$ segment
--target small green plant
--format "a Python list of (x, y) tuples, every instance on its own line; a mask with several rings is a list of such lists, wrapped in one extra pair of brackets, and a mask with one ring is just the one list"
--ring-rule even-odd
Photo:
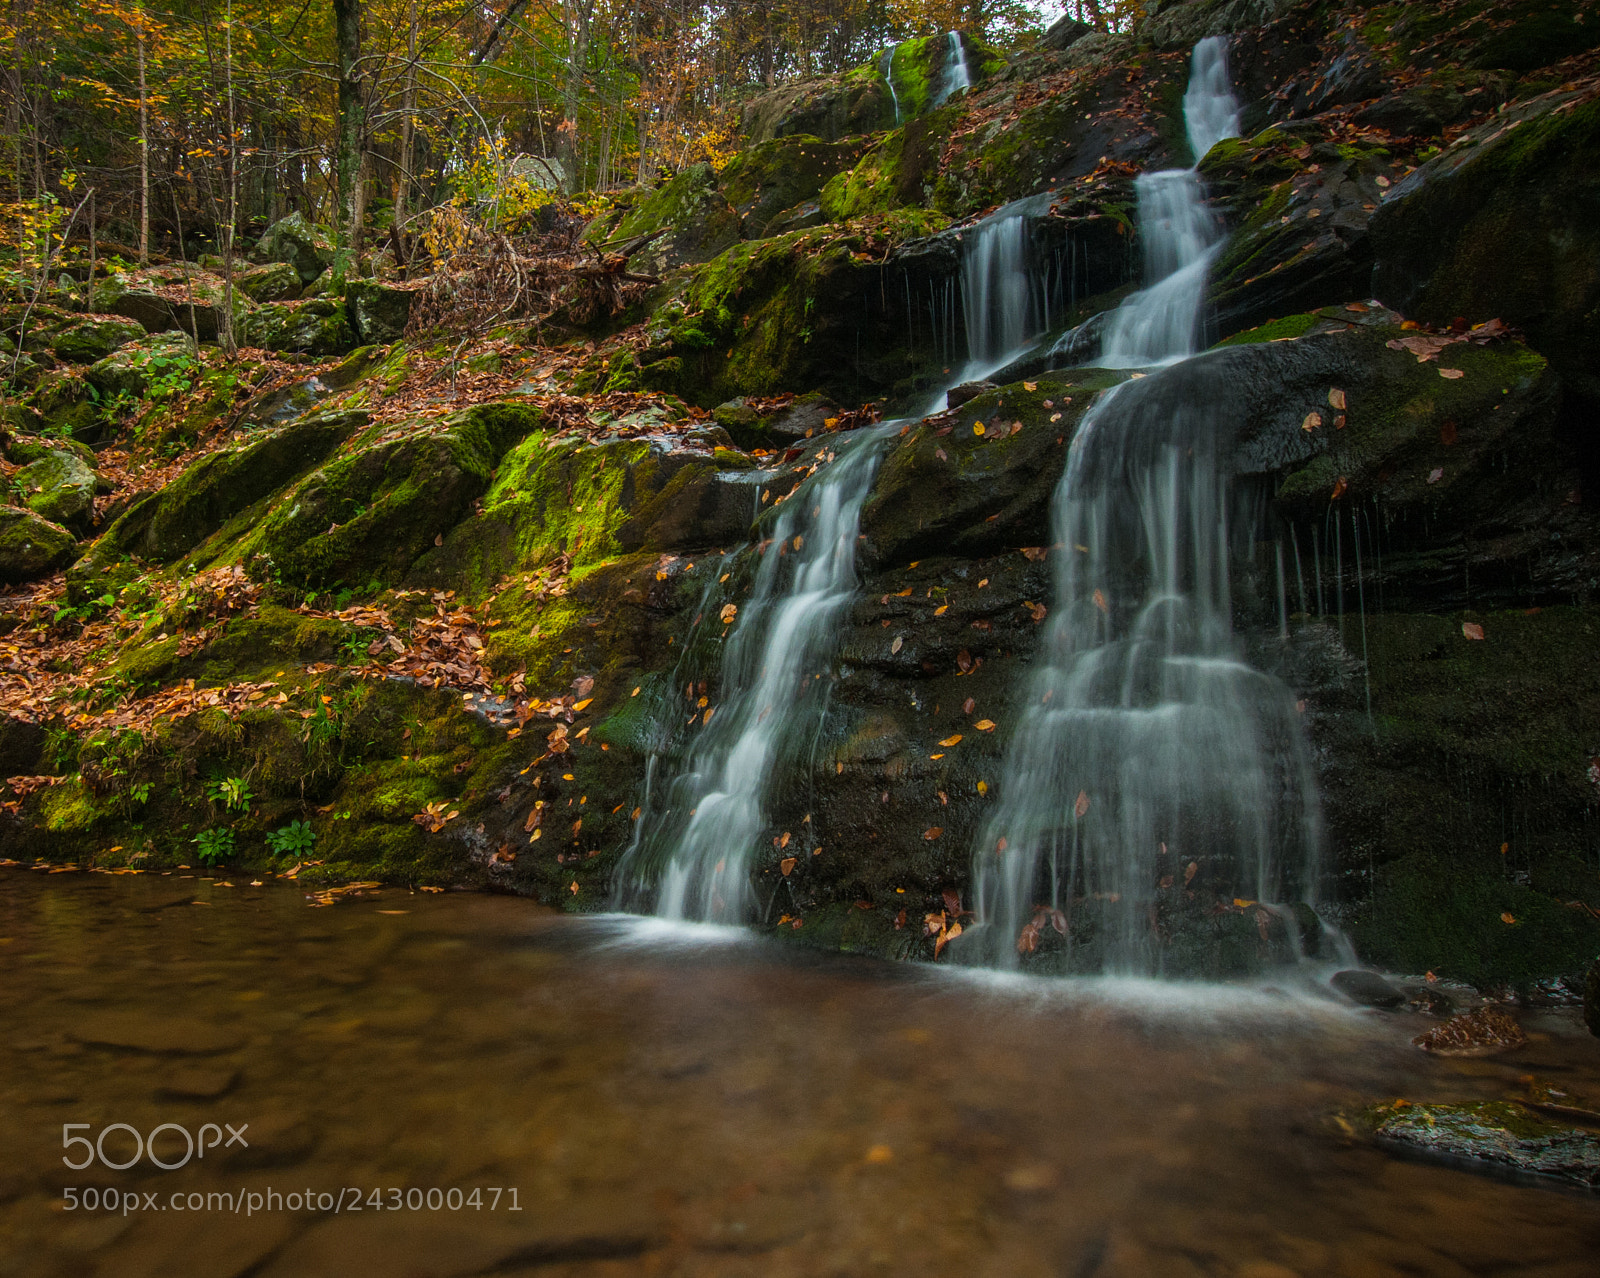
[(230, 827), (215, 827), (202, 831), (192, 842), (198, 846), (198, 858), (208, 866), (223, 863), (233, 856), (234, 848), (234, 832)]
[(315, 834), (309, 823), (303, 820), (297, 820), (266, 835), (267, 846), (275, 856), (297, 859), (302, 859), (312, 852), (315, 841)]
[(133, 804), (142, 806), (147, 802), (152, 790), (152, 783), (142, 782), (128, 786), (127, 795)]
[(221, 805), (225, 810), (247, 812), (254, 796), (246, 780), (241, 777), (229, 777), (205, 783), (204, 792), (208, 802)]

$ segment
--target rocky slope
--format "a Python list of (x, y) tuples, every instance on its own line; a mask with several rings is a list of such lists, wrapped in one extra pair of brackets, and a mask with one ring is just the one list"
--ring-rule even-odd
[[(1425, 7), (1199, 0), (1156, 5), (1131, 37), (1060, 29), (1011, 60), (967, 39), (970, 91), (940, 92), (942, 43), (912, 42), (841, 78), (784, 87), (746, 109), (747, 148), (720, 172), (692, 167), (654, 190), (621, 192), (585, 234), (596, 247), (649, 240), (633, 264), (661, 280), (612, 322), (441, 336), (407, 330), (413, 291), (376, 279), (329, 294), (319, 233), (298, 220), (272, 228), (240, 282), (233, 321), (252, 353), (230, 365), (213, 350), (223, 293), (206, 263), (152, 268), (10, 305), (4, 317), (12, 367), (0, 521), (3, 855), (112, 869), (216, 863), (313, 880), (495, 886), (575, 909), (601, 909), (642, 808), (649, 757), (669, 768), (718, 701), (718, 655), (764, 546), (762, 517), (831, 457), (836, 438), (945, 384), (967, 353), (960, 285), (964, 229), (1000, 204), (1023, 199), (1043, 337), (1028, 361), (890, 440), (861, 522), (860, 583), (812, 750), (788, 762), (770, 803), (772, 846), (755, 873), (764, 925), (802, 942), (932, 957), (925, 915), (957, 912), (1051, 591), (1050, 497), (1083, 412), (1120, 375), (1087, 368), (1099, 314), (1139, 283), (1135, 174), (1194, 160), (1231, 233), (1209, 283), (1211, 354), (1142, 379), (1137, 394), (1213, 405), (1238, 489), (1259, 495), (1260, 523), (1236, 596), (1252, 659), (1297, 689), (1321, 776), (1330, 856), (1322, 896), (1370, 962), (1495, 986), (1578, 976), (1600, 946), (1599, 528), (1595, 513), (1600, 332), (1600, 6), (1465, 0)], [(1237, 972), (1282, 948), (1221, 870), (1151, 885), (1153, 918), (1188, 919), (1215, 941), (1186, 970)], [(1180, 117), (1191, 45), (1226, 34), (1245, 135), (1191, 158)]]

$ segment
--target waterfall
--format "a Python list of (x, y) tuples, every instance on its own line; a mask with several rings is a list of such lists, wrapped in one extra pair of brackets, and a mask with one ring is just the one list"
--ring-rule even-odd
[(1217, 141), (1238, 136), (1240, 119), (1239, 105), (1232, 91), (1227, 62), (1227, 38), (1213, 35), (1202, 40), (1197, 45), (1192, 56), (1190, 81), (1184, 99), (1186, 132), (1195, 163), (1199, 163)]
[[(1197, 178), (1188, 170), (1146, 175), (1139, 183), (1139, 210), (1151, 285), (1112, 316), (1103, 365), (1164, 367), (1105, 392), (1081, 422), (1052, 505), (1055, 603), (1002, 774), (997, 806), (975, 849), (974, 876), (979, 924), (963, 941), (967, 959), (1011, 967), (1039, 945), (1079, 950), (1076, 965), (1123, 972), (1161, 971), (1174, 928), (1214, 926), (1206, 912), (1237, 898), (1269, 903), (1310, 896), (1315, 886), (1320, 824), (1316, 786), (1293, 697), (1283, 683), (1249, 666), (1233, 626), (1232, 564), (1248, 557), (1255, 522), (1232, 489), (1228, 463), (1233, 431), (1223, 386), (1194, 355), (1206, 270), (1217, 237)], [(1226, 83), (1225, 44), (1209, 39), (1196, 48), (1186, 109), (1194, 136), (1238, 115), (1235, 103), (1217, 100)], [(1269, 906), (1285, 932), (1293, 933), (1293, 915)]]
[(948, 51), (941, 88), (935, 100), (935, 105), (941, 105), (954, 93), (970, 89), (971, 83), (964, 45), (959, 32), (950, 30), (947, 34)]
[[(647, 767), (647, 791), (635, 837), (619, 863), (614, 900), (619, 907), (681, 920), (740, 923), (751, 919), (756, 905), (749, 876), (768, 830), (767, 808), (775, 777), (802, 771), (826, 712), (841, 628), (856, 589), (855, 556), (860, 516), (886, 443), (904, 425), (943, 407), (947, 388), (1014, 358), (1036, 335), (1025, 216), (1035, 205), (1029, 200), (1000, 211), (964, 238), (962, 280), (969, 348), (968, 364), (913, 415), (847, 436), (827, 436), (810, 444), (820, 468), (763, 520), (758, 562), (748, 597), (734, 608), (714, 694), (696, 684), (682, 702), (667, 697), (659, 745)], [(675, 727), (671, 715), (694, 717), (693, 737), (674, 776), (661, 788), (656, 763)], [(712, 624), (718, 595), (701, 599), (699, 625)], [(788, 854), (807, 855), (808, 825)]]
[(891, 94), (891, 98), (894, 110), (894, 121), (897, 128), (901, 121), (901, 112), (898, 97), (893, 78), (893, 68), (895, 55), (898, 49), (898, 45), (889, 47), (886, 56), (886, 62), (884, 76), (888, 88)]
[[(976, 369), (991, 370), (1002, 358), (1018, 350), (1036, 330), (1028, 222), (1020, 207), (1013, 204), (963, 232), (963, 252), (960, 281), (967, 329), (970, 364)], [(982, 375), (969, 370), (963, 377)]]
[(875, 473), (887, 427), (877, 427), (817, 444), (822, 455), (834, 450), (836, 459), (789, 495), (764, 530), (752, 589), (728, 619), (731, 624), (714, 697), (686, 699), (683, 707), (699, 721), (681, 768), (666, 790), (663, 811), (651, 814), (619, 868), (619, 904), (653, 910), (664, 918), (743, 923), (753, 914), (750, 866), (766, 824), (765, 803), (773, 777), (793, 767), (818, 727), (834, 675), (832, 664), (840, 625), (856, 589), (855, 552), (860, 512)]

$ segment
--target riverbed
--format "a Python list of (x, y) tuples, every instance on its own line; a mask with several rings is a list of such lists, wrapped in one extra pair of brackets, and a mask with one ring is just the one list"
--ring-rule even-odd
[(446, 1275), (1177, 1275), (1594, 1274), (1600, 1218), (1593, 1195), (1394, 1158), (1341, 1132), (1334, 1113), (1395, 1096), (1437, 1101), (1505, 1098), (1530, 1074), (1600, 1097), (1600, 1046), (1570, 1009), (1522, 1012), (1529, 1045), (1506, 1057), (1437, 1060), (1410, 1045), (1424, 1018), (1350, 1008), (1306, 984), (1209, 986), (1107, 981), (1050, 982), (826, 955), (724, 929), (558, 914), (513, 897), (390, 890), (318, 908), (301, 888), (240, 878), (60, 873), (0, 868), (0, 1275), (231, 1278)]

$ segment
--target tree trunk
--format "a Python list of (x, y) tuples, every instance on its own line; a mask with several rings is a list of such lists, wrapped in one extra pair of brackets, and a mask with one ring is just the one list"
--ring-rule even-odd
[(337, 56), (337, 86), (338, 128), (335, 165), (338, 195), (336, 250), (333, 272), (336, 283), (350, 274), (353, 248), (352, 239), (356, 224), (356, 195), (360, 176), (362, 121), (357, 65), (359, 51), (360, 0), (333, 0)]
[(140, 267), (148, 265), (150, 216), (149, 149), (148, 107), (146, 77), (146, 43), (143, 7), (138, 10), (137, 49), (139, 103), (140, 197), (138, 260)]

